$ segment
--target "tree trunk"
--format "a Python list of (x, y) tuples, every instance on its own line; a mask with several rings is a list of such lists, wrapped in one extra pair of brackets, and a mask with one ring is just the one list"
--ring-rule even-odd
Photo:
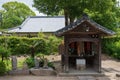
[(31, 47), (31, 57), (34, 58), (35, 54), (35, 52), (34, 47)]
[(65, 26), (67, 26), (69, 22), (68, 21), (68, 13), (66, 9), (64, 9), (64, 13), (65, 19)]
[(72, 24), (73, 23), (75, 18), (71, 17), (69, 17), (70, 19), (70, 24)]

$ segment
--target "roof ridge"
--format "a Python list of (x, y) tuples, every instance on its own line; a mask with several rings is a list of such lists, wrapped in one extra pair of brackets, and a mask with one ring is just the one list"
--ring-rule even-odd
[(31, 16), (27, 17), (19, 27), (22, 28), (30, 18), (30, 17)]
[(96, 26), (96, 28), (100, 29), (98, 30), (102, 30), (102, 31), (107, 33), (111, 35), (115, 34), (115, 32), (106, 28), (92, 20), (93, 19), (90, 19), (88, 15), (84, 14), (86, 15), (84, 15), (79, 19), (72, 23), (63, 28), (62, 28), (55, 32), (55, 34), (59, 36), (60, 35), (61, 35), (65, 32), (70, 30), (76, 27), (82, 23), (82, 22), (86, 21)]
[(64, 16), (30, 16), (30, 18), (64, 18)]

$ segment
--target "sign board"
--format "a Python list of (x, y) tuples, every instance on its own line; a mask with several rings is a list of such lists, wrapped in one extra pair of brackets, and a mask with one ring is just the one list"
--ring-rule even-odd
[(79, 64), (82, 65), (86, 65), (86, 60), (84, 59), (76, 59), (76, 64), (79, 65)]

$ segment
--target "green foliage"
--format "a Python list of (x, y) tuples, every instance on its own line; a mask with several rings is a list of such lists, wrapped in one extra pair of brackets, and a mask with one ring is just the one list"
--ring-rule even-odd
[(110, 38), (104, 38), (102, 42), (102, 44), (103, 52), (108, 54), (109, 55), (118, 59), (120, 59), (120, 37), (114, 37)]
[[(4, 51), (7, 51), (9, 49), (12, 55), (16, 55), (27, 54), (31, 54), (31, 53), (34, 48), (34, 54), (42, 53), (46, 55), (52, 54), (58, 51), (58, 46), (61, 41), (61, 39), (54, 37), (56, 36), (51, 36), (47, 38), (32, 38), (22, 37), (18, 37), (14, 36), (6, 37), (3, 36), (3, 38), (1, 35), (0, 39), (0, 43), (7, 43), (3, 45), (7, 45), (7, 50)], [(4, 41), (7, 40), (6, 42)]]
[(1, 56), (3, 62), (4, 59), (8, 59), (8, 58), (10, 55), (10, 50), (5, 48), (2, 46), (0, 46), (0, 58)]
[(52, 62), (48, 62), (48, 67), (50, 67), (54, 69), (55, 69), (55, 67), (53, 63)]
[(54, 36), (49, 36), (47, 42), (47, 47), (46, 47), (48, 52), (46, 53), (56, 54), (54, 53), (58, 52), (58, 45), (59, 45), (61, 41), (62, 40)]
[(31, 68), (35, 66), (34, 59), (35, 58), (29, 57), (24, 61), (27, 63), (27, 64), (29, 68)]
[(28, 6), (23, 3), (18, 2), (14, 1), (16, 2), (8, 2), (2, 5), (3, 10), (0, 11), (3, 15), (2, 24), (2, 26), (0, 26), (1, 27), (5, 29), (5, 28), (9, 28), (14, 27), (20, 25), (23, 21), (24, 20), (29, 16), (32, 16), (36, 14), (28, 7)]
[[(28, 67), (31, 68), (35, 67), (35, 63), (34, 58), (30, 57), (28, 57), (25, 61), (26, 64), (27, 62)], [(39, 57), (40, 58), (39, 61), (39, 67), (43, 67), (44, 65), (45, 59), (47, 58), (44, 58), (44, 54), (39, 53), (39, 54), (36, 55), (37, 59)], [(49, 66), (47, 67), (50, 67), (54, 69), (55, 69), (55, 68), (53, 63), (48, 61), (47, 65)]]
[(5, 74), (6, 72), (6, 66), (4, 62), (0, 61), (0, 76)]
[(39, 38), (45, 38), (45, 34), (44, 34), (41, 32), (39, 32), (38, 35)]
[(65, 21), (67, 24), (68, 26), (68, 23), (71, 23), (75, 20), (73, 19), (79, 18), (81, 17), (83, 13), (87, 13), (90, 17), (98, 23), (108, 28), (114, 30), (112, 29), (116, 29), (115, 25), (116, 27), (120, 21), (120, 7), (119, 7), (116, 5), (120, 3), (117, 3), (117, 0), (33, 0), (34, 4), (33, 6), (37, 8), (39, 12), (41, 12), (48, 15), (52, 15), (52, 16), (61, 14), (65, 16)]

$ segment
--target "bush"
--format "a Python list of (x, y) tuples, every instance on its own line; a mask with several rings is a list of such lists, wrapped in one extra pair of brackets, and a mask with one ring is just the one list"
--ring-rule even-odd
[(26, 62), (29, 68), (31, 68), (35, 66), (34, 59), (35, 58), (30, 57), (28, 58), (26, 58), (25, 62)]
[(106, 38), (102, 39), (102, 47), (103, 53), (107, 53), (109, 55), (118, 59), (120, 59), (120, 37), (114, 37), (110, 38)]
[(50, 36), (49, 38), (48, 36), (47, 44), (46, 49), (47, 47), (47, 53), (49, 54), (53, 54), (58, 53), (58, 47), (62, 40), (61, 39), (54, 36)]
[(8, 59), (9, 55), (10, 57), (10, 53), (9, 49), (4, 48), (6, 47), (0, 46), (0, 58), (1, 56), (3, 62), (4, 59)]
[(5, 74), (6, 72), (6, 67), (4, 62), (0, 61), (0, 76)]
[(12, 55), (16, 55), (27, 54), (31, 54), (31, 46), (35, 46), (38, 42), (39, 44), (33, 49), (35, 49), (34, 53), (40, 53), (40, 52), (44, 54), (48, 55), (52, 53), (54, 53), (58, 51), (58, 45), (59, 45), (61, 41), (62, 40), (54, 36), (45, 37), (41, 37), (40, 39), (40, 37), (36, 38), (20, 37), (12, 36), (6, 36), (8, 37), (1, 36), (0, 39), (0, 43), (5, 43), (5, 40), (7, 40), (6, 43), (8, 48), (10, 48), (10, 51)]
[(50, 67), (54, 69), (55, 69), (54, 64), (52, 62), (48, 62), (48, 67)]

